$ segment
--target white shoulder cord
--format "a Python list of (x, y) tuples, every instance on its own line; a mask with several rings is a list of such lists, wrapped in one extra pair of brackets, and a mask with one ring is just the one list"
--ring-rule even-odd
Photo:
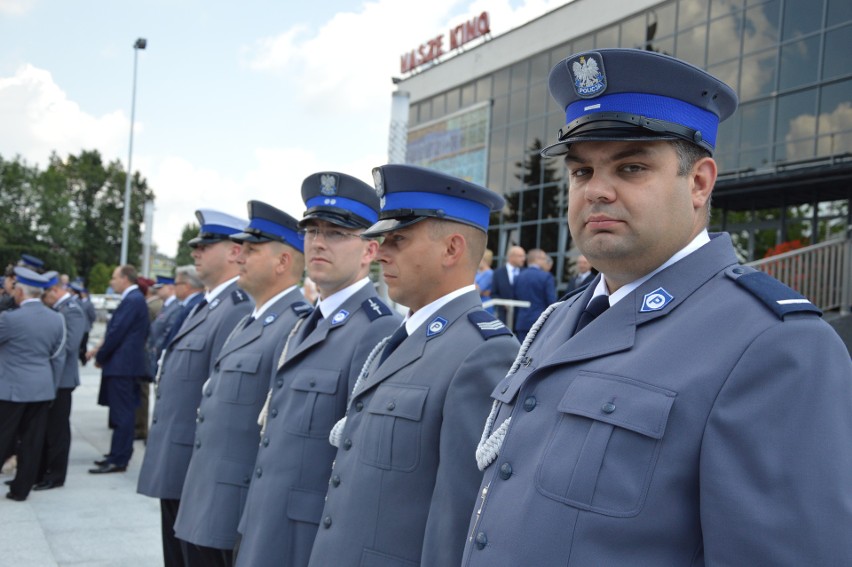
[[(260, 427), (260, 436), (262, 440), (266, 430), (268, 412), (274, 387), (270, 386), (266, 399), (258, 417), (257, 422)], [(302, 317), (295, 323), (286, 340), (280, 357), (279, 358), (276, 370), (279, 370), (284, 364), (291, 339), (295, 336), (306, 318), (307, 317)]]
[[(482, 436), (476, 451), (476, 459), (479, 470), (485, 470), (498, 456), (503, 442), (511, 421), (511, 417), (506, 418), (498, 428), (492, 431), (501, 404), (498, 400), (494, 400), (491, 411), (486, 421)], [(525, 358), (530, 346), (539, 330), (553, 311), (564, 302), (558, 302), (549, 306), (540, 316), (528, 333), (522, 345), (514, 362), (506, 376), (510, 376), (516, 373), (521, 363)]]
[(347, 406), (346, 415), (335, 424), (331, 430), (329, 436), (329, 442), (333, 447), (338, 447), (341, 439), (352, 400), (368, 376), (368, 370), (376, 357), (384, 348), (391, 337), (389, 336), (383, 339), (375, 346), (366, 359), (347, 402)]

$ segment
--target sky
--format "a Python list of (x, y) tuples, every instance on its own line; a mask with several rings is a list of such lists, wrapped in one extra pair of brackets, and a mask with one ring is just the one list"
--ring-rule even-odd
[(304, 209), (300, 194), (302, 179), (317, 171), (343, 171), (371, 183), (371, 168), (387, 162), (393, 76), (399, 76), (401, 54), (488, 10), (494, 37), (565, 4), (567, 0), (374, 0), (370, 1), (200, 0), (0, 0), (0, 153), (6, 161), (18, 157), (44, 170), (53, 151), (62, 157), (97, 148), (106, 163), (119, 160), (126, 169), (129, 145), (135, 42), (140, 37), (147, 39), (147, 49), (138, 51), (132, 170), (141, 172), (156, 196), (151, 235), (157, 250), (173, 257), (184, 225), (195, 221), (195, 209), (212, 208), (246, 218), (246, 201), (259, 199), (300, 218)]

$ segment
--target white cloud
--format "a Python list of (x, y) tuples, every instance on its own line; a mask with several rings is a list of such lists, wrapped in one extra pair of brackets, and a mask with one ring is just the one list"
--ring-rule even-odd
[[(69, 100), (63, 90), (55, 84), (49, 72), (27, 64), (18, 70), (12, 78), (0, 78), (0, 124), (3, 124), (4, 136), (0, 137), (0, 154), (9, 157), (20, 155), (29, 162), (44, 163), (54, 149), (60, 156), (77, 153), (82, 149), (126, 147), (130, 121), (119, 111), (108, 113), (99, 117), (88, 114), (75, 102)], [(108, 161), (116, 157), (108, 153), (104, 156)]]
[(29, 11), (32, 7), (34, 3), (34, 0), (0, 0), (0, 14), (15, 15), (20, 15)]

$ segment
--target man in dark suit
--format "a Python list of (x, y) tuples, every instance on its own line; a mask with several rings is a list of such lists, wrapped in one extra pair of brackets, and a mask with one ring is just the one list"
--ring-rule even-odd
[[(525, 257), (525, 252), (523, 248), (519, 246), (513, 246), (508, 249), (506, 260), (506, 264), (495, 270), (493, 280), (491, 298), (516, 299), (514, 285), (515, 279), (523, 269)], [(509, 312), (515, 313), (511, 308), (496, 306), (496, 314), (498, 318), (506, 324), (510, 323), (509, 318)]]
[(377, 188), (384, 201), (380, 220), (364, 233), (366, 237), (383, 237), (378, 256), (391, 299), (408, 307), (409, 315), (390, 338), (376, 345), (354, 384), (347, 416), (333, 431), (330, 440), (338, 447), (322, 514), (322, 522), (310, 558), (310, 567), (407, 566), (459, 566), (469, 514), (474, 504), (481, 476), (472, 457), (481, 431), (481, 421), (489, 407), (488, 395), (507, 371), (519, 345), (507, 327), (484, 310), (473, 280), (485, 247), (489, 212), (502, 208), (504, 199), (493, 191), (435, 171), (408, 165), (386, 165), (373, 171)]
[(55, 397), (65, 359), (65, 326), (61, 316), (44, 305), (40, 300), (44, 289), (56, 283), (27, 268), (16, 267), (12, 296), (19, 307), (0, 313), (0, 456), (10, 455), (15, 442), (20, 441), (17, 450), (17, 470), (6, 497), (17, 502), (25, 500), (36, 480), (48, 418), (49, 406)]
[(584, 255), (580, 254), (576, 259), (575, 268), (576, 266), (576, 275), (569, 280), (566, 292), (569, 293), (591, 282), (594, 277), (597, 273)]
[(185, 566), (184, 545), (174, 535), (174, 523), (179, 510), (181, 494), (195, 439), (197, 409), (203, 394), (202, 386), (209, 377), (222, 346), (238, 322), (253, 309), (254, 305), (250, 297), (237, 285), (239, 267), (236, 262), (241, 247), (229, 239), (231, 235), (242, 232), (248, 224), (246, 220), (213, 210), (201, 209), (195, 212), (200, 225), (200, 234), (189, 242), (198, 276), (208, 289), (205, 296), (197, 305), (165, 348), (155, 392), (155, 405), (145, 455), (139, 475), (137, 490), (140, 494), (160, 499), (161, 523), (165, 567)]
[(852, 366), (847, 348), (810, 301), (763, 272), (739, 265), (729, 234), (707, 232), (711, 196), (718, 173), (713, 154), (719, 122), (736, 112), (735, 91), (702, 69), (660, 53), (635, 49), (601, 49), (572, 55), (556, 64), (549, 76), (549, 90), (567, 116), (557, 142), (541, 151), (545, 157), (562, 156), (568, 168), (568, 220), (574, 243), (601, 272), (583, 291), (564, 298), (532, 331), (508, 375), (491, 394), (495, 401), (476, 459), (484, 471), (482, 501), (471, 513), (464, 567), (518, 567), (729, 565), (852, 565), (852, 489)]
[(242, 247), (236, 263), (240, 266), (239, 285), (256, 301), (253, 312), (240, 321), (217, 356), (198, 409), (195, 445), (186, 476), (175, 526), (175, 535), (187, 543), (187, 566), (192, 567), (231, 567), (238, 533), (237, 529), (254, 469), (260, 430), (256, 420), (267, 396), (270, 378), (277, 363), (275, 348), (285, 341), (294, 324), (312, 311), (298, 287), (304, 271), (303, 241), (298, 234), (297, 221), (282, 211), (260, 201), (249, 201), (248, 206), (250, 222), (245, 231), (230, 237)]
[(134, 266), (127, 264), (114, 269), (110, 283), (113, 290), (121, 295), (121, 301), (109, 320), (103, 341), (99, 346), (87, 353), (88, 360), (94, 358), (96, 366), (102, 370), (102, 385), (109, 410), (109, 421), (114, 427), (109, 455), (103, 460), (96, 461), (97, 468), (88, 470), (94, 474), (124, 472), (132, 455), (135, 421), (135, 410), (139, 403), (139, 381), (147, 377), (148, 369), (145, 346), (149, 325), (147, 304), (144, 296), (137, 286), (138, 274)]
[(344, 415), (347, 398), (356, 377), (376, 339), (392, 332), (401, 318), (379, 299), (368, 275), (378, 244), (360, 238), (362, 231), (378, 218), (379, 198), (371, 186), (349, 175), (335, 172), (323, 172), (310, 175), (303, 181), (301, 192), (306, 208), (301, 223), (308, 274), (317, 286), (321, 298), (312, 313), (289, 339), (276, 347), (274, 370), (255, 467), (244, 512), (238, 528), (242, 535), (235, 563), (240, 567), (305, 567), (321, 518), (321, 512), (335, 450), (328, 444), (328, 434), (335, 422)]
[(44, 292), (43, 302), (63, 316), (66, 330), (65, 359), (60, 380), (55, 399), (49, 410), (47, 429), (39, 477), (34, 489), (38, 491), (64, 486), (68, 464), (71, 440), (70, 416), (72, 404), (72, 391), (80, 384), (78, 358), (78, 350), (88, 324), (88, 319), (79, 301), (58, 281)]
[(530, 302), (530, 306), (525, 308), (519, 308), (516, 313), (515, 324), (515, 333), (518, 339), (522, 343), (535, 322), (544, 310), (557, 300), (554, 276), (550, 272), (552, 262), (549, 256), (541, 249), (532, 249), (527, 254), (527, 268), (519, 274), (515, 282), (516, 299)]

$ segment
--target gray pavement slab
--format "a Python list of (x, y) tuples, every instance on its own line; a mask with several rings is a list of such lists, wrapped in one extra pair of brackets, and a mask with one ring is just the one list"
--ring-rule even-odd
[[(102, 475), (89, 474), (88, 469), (109, 450), (111, 432), (107, 426), (107, 408), (96, 404), (101, 372), (90, 363), (81, 369), (81, 385), (73, 392), (72, 413), (72, 442), (68, 474), (64, 487), (42, 491), (32, 491), (25, 502), (15, 502), (0, 496), (0, 567), (158, 567), (163, 565), (161, 546), (159, 501), (136, 493), (136, 483), (144, 452), (144, 443), (137, 440), (127, 472)], [(0, 482), (13, 478), (8, 474), (1, 474)]]

